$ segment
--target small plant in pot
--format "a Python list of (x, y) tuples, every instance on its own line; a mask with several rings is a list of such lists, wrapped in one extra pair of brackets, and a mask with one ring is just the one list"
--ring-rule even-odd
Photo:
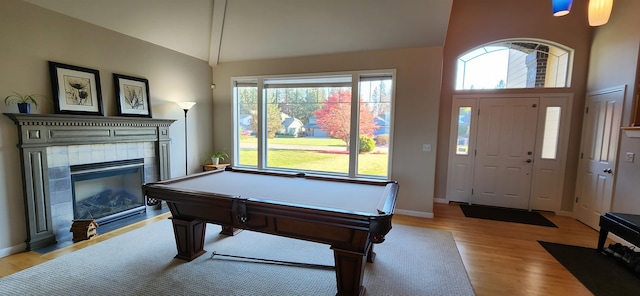
[(214, 152), (210, 154), (211, 161), (213, 165), (217, 165), (221, 162), (219, 161), (225, 159), (229, 156), (228, 155), (224, 150), (220, 150)]
[(12, 92), (14, 93), (5, 97), (4, 100), (5, 104), (7, 105), (15, 103), (18, 105), (19, 112), (29, 114), (31, 105), (32, 103), (37, 109), (38, 105), (37, 98), (46, 98), (45, 96), (37, 94), (28, 94), (24, 95), (16, 92)]

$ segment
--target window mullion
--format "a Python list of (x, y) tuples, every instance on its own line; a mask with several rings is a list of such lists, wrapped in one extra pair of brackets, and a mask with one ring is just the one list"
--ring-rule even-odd
[(350, 127), (349, 160), (349, 177), (356, 177), (358, 171), (357, 168), (357, 160), (359, 149), (359, 74), (355, 73), (352, 75), (351, 96), (351, 110)]
[(258, 130), (256, 134), (257, 140), (257, 169), (264, 169), (266, 166), (267, 157), (266, 156), (266, 133), (267, 131), (266, 126), (266, 122), (267, 118), (266, 113), (267, 106), (264, 92), (264, 88), (263, 79), (259, 78), (257, 82), (257, 94), (258, 100), (257, 113), (257, 128)]

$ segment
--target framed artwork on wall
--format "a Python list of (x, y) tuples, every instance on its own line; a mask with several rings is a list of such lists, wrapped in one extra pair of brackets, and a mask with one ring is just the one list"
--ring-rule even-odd
[(117, 106), (118, 104), (118, 116), (152, 117), (151, 113), (149, 93), (149, 84), (147, 79), (128, 76), (113, 73)]
[(92, 69), (70, 65), (49, 61), (50, 74), (54, 104), (56, 113), (90, 115), (104, 115), (103, 110), (99, 71)]

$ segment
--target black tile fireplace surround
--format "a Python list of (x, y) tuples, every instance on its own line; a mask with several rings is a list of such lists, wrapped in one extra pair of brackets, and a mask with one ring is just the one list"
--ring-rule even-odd
[(144, 182), (168, 179), (170, 170), (169, 165), (170, 146), (169, 127), (176, 120), (147, 118), (54, 114), (27, 114), (3, 113), (15, 123), (18, 129), (18, 148), (20, 152), (23, 181), (23, 190), (26, 213), (27, 235), (26, 246), (27, 250), (35, 250), (56, 244), (56, 233), (68, 232), (70, 228), (63, 229), (73, 220), (73, 207), (71, 199), (70, 166), (100, 162), (117, 161), (138, 158), (144, 158)]

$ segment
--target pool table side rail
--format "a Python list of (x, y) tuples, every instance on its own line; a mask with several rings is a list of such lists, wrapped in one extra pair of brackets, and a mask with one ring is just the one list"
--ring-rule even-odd
[(305, 205), (305, 207), (314, 208), (318, 210), (341, 212), (349, 214), (376, 216), (382, 216), (391, 215), (394, 213), (397, 194), (399, 187), (398, 182), (393, 180), (369, 180), (335, 177), (320, 176), (267, 171), (262, 171), (246, 169), (238, 169), (229, 166), (222, 170), (207, 171), (195, 174), (170, 179), (147, 184), (143, 185), (143, 195), (152, 197), (163, 200), (172, 197), (165, 195), (164, 199), (159, 197), (147, 194), (149, 188), (154, 187), (165, 187), (162, 189), (176, 194), (183, 193), (189, 193), (181, 196), (180, 200), (172, 200), (176, 202), (183, 200), (186, 202), (193, 202), (195, 196), (218, 196), (224, 198), (246, 198), (253, 201), (261, 201), (295, 207), (299, 205), (258, 197), (243, 197), (239, 195), (230, 195), (205, 192), (194, 190), (179, 190), (168, 187), (174, 184), (187, 180), (194, 179), (213, 174), (222, 173), (226, 171), (263, 175), (293, 178), (303, 178), (313, 180), (318, 180), (380, 186), (385, 186), (385, 189), (377, 206), (377, 215), (369, 213), (356, 211), (351, 211), (339, 208)]
[(350, 210), (338, 208), (310, 205), (301, 205), (284, 201), (280, 201), (256, 197), (243, 197), (239, 195), (232, 195), (207, 192), (189, 189), (180, 189), (172, 188), (170, 184), (151, 183), (143, 185), (143, 191), (145, 196), (152, 197), (156, 199), (178, 203), (196, 203), (205, 205), (209, 203), (207, 200), (219, 198), (226, 199), (240, 199), (249, 202), (284, 206), (292, 208), (307, 209), (325, 212), (338, 213), (342, 213), (348, 215), (355, 215), (361, 217), (368, 217), (372, 219), (393, 215), (396, 201), (398, 186), (397, 184), (387, 184), (383, 192), (380, 204), (377, 208), (377, 213)]
[(227, 166), (224, 171), (225, 171), (263, 175), (284, 177), (297, 178), (303, 178), (311, 180), (317, 180), (339, 182), (344, 182), (361, 184), (368, 185), (382, 185), (388, 183), (397, 183), (397, 181), (391, 180), (382, 180), (384, 179), (377, 180), (358, 178), (354, 178), (339, 176), (333, 176), (315, 174), (303, 173), (293, 173), (277, 171), (271, 171), (259, 170), (244, 168), (238, 168), (230, 166)]
[(385, 187), (382, 197), (387, 196), (381, 200), (384, 201), (378, 207), (378, 214), (383, 215), (391, 215), (394, 213), (397, 196), (399, 190), (399, 186), (397, 182), (392, 183), (388, 183)]
[(378, 210), (378, 213), (372, 213), (352, 211), (336, 208), (332, 208), (317, 206), (302, 206), (285, 202), (274, 201), (266, 199), (254, 198), (243, 198), (237, 195), (229, 195), (183, 189), (176, 189), (167, 184), (150, 183), (143, 186), (144, 195), (176, 204), (188, 204), (197, 205), (201, 207), (210, 207), (227, 206), (235, 200), (240, 200), (244, 202), (247, 207), (255, 207), (281, 209), (288, 212), (309, 213), (314, 213), (318, 215), (325, 216), (330, 215), (336, 217), (366, 221), (379, 219), (386, 220), (387, 217), (392, 217), (396, 198), (397, 184), (388, 184), (384, 191), (387, 196), (385, 199), (383, 210)]

